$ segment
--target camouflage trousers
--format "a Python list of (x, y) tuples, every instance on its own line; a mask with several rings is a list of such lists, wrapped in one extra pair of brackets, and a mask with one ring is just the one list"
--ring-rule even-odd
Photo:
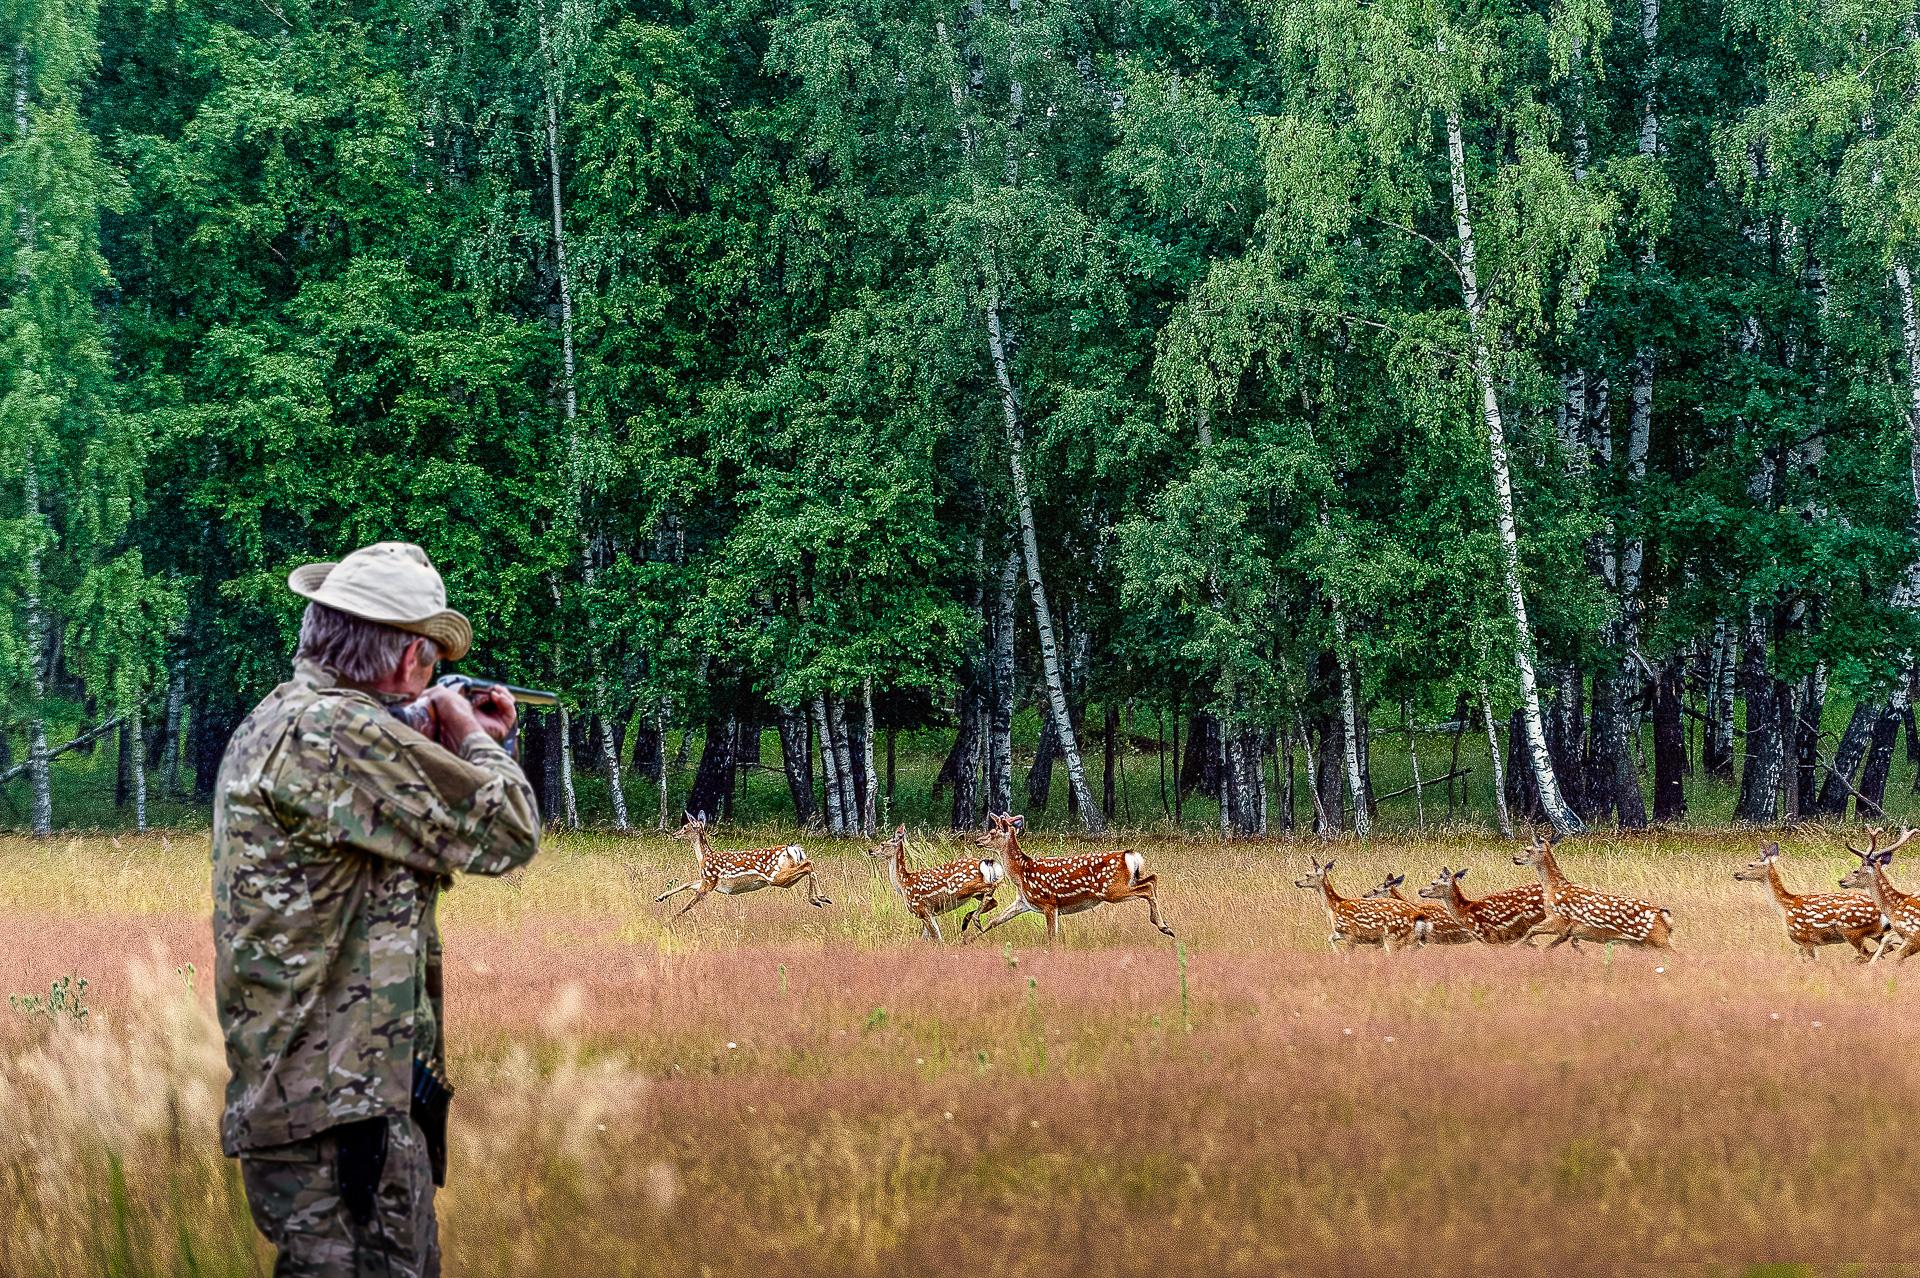
[(279, 1249), (274, 1271), (276, 1278), (438, 1278), (440, 1265), (432, 1179), (424, 1139), (410, 1116), (389, 1116), (387, 1156), (371, 1219), (363, 1225), (353, 1222), (339, 1193), (334, 1136), (329, 1132), (285, 1145), (244, 1152), (239, 1162), (253, 1220), (262, 1234)]

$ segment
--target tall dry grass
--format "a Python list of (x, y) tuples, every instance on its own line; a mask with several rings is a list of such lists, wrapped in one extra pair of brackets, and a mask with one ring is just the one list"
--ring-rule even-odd
[[(1730, 880), (1754, 838), (1687, 833), (1584, 842), (1561, 857), (1576, 879), (1658, 898), (1676, 914), (1677, 954), (1451, 949), (1330, 956), (1315, 901), (1291, 887), (1309, 846), (1147, 845), (1185, 954), (1160, 939), (1136, 905), (1067, 920), (1065, 944), (1044, 949), (1027, 919), (969, 947), (924, 944), (876, 871), (846, 848), (817, 851), (834, 908), (815, 912), (794, 892), (712, 901), (673, 925), (647, 899), (686, 867), (680, 845), (590, 837), (559, 841), (520, 883), (463, 883), (445, 906), (456, 1102), (452, 1181), (440, 1200), (449, 1274), (1064, 1273), (1521, 1272), (1910, 1262), (1907, 1120), (1920, 1110), (1914, 970), (1793, 958), (1760, 888)], [(85, 1026), (0, 1014), (0, 1275), (252, 1274), (269, 1265), (215, 1136), (224, 1064), (207, 1005), (205, 841), (0, 845), (0, 991), (39, 991), (68, 970), (93, 978)], [(1471, 865), (1477, 890), (1520, 880), (1503, 847), (1468, 835), (1338, 850), (1337, 882), (1355, 893), (1392, 867), (1421, 882), (1442, 862)], [(1790, 840), (1787, 874), (1802, 890), (1836, 879), (1847, 860), (1835, 837), (1812, 831)]]

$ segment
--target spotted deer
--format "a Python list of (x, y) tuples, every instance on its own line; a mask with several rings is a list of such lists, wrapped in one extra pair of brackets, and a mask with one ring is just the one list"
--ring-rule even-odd
[(1895, 888), (1885, 871), (1894, 854), (1916, 835), (1915, 829), (1903, 827), (1893, 843), (1884, 848), (1879, 845), (1885, 830), (1869, 829), (1870, 847), (1864, 852), (1848, 843), (1848, 850), (1860, 858), (1861, 863), (1840, 880), (1840, 887), (1866, 891), (1889, 931), (1870, 961), (1878, 961), (1897, 945), (1896, 957), (1904, 960), (1920, 949), (1920, 897), (1904, 893)]
[(1466, 896), (1460, 885), (1468, 870), (1443, 867), (1430, 884), (1420, 889), (1418, 896), (1438, 903), (1454, 921), (1483, 943), (1498, 945), (1510, 944), (1526, 938), (1545, 917), (1543, 890), (1539, 883), (1522, 884), (1495, 892), (1477, 900)]
[(1778, 868), (1782, 852), (1777, 842), (1763, 846), (1758, 857), (1732, 875), (1736, 881), (1767, 883), (1773, 900), (1783, 918), (1789, 938), (1807, 961), (1815, 960), (1819, 946), (1846, 943), (1856, 950), (1859, 961), (1869, 961), (1872, 955), (1867, 942), (1883, 939), (1889, 929), (1873, 899), (1849, 892), (1795, 894), (1787, 889)]
[(1344, 941), (1349, 948), (1363, 944), (1377, 944), (1389, 953), (1424, 941), (1430, 926), (1411, 903), (1390, 898), (1348, 898), (1340, 896), (1329, 878), (1336, 862), (1320, 863), (1316, 857), (1310, 857), (1312, 867), (1309, 873), (1294, 881), (1297, 888), (1319, 891), (1331, 926), (1329, 946), (1337, 951)]
[(1027, 855), (1018, 843), (1025, 821), (1021, 816), (989, 814), (990, 827), (976, 841), (995, 850), (1016, 897), (975, 935), (983, 934), (1024, 913), (1035, 912), (1044, 915), (1049, 941), (1058, 937), (1058, 918), (1136, 899), (1146, 901), (1151, 924), (1169, 938), (1175, 934), (1160, 918), (1156, 893), (1157, 877), (1145, 871), (1143, 855), (1132, 850), (1040, 858)]
[(910, 868), (906, 854), (907, 827), (901, 823), (887, 844), (868, 849), (868, 856), (887, 861), (890, 880), (915, 918), (919, 920), (927, 939), (943, 940), (936, 916), (974, 903), (975, 909), (960, 920), (960, 935), (964, 940), (969, 924), (982, 928), (983, 915), (999, 905), (995, 895), (1005, 870), (992, 858), (961, 859), (917, 871)]
[(1514, 864), (1533, 867), (1540, 879), (1545, 915), (1529, 934), (1554, 936), (1547, 949), (1568, 942), (1588, 941), (1642, 945), (1652, 948), (1671, 948), (1672, 917), (1669, 910), (1639, 899), (1606, 893), (1572, 883), (1558, 867), (1553, 851), (1554, 841), (1537, 835), (1529, 845), (1514, 854)]
[(1408, 901), (1399, 889), (1405, 882), (1405, 874), (1389, 874), (1380, 885), (1365, 893), (1362, 899), (1390, 899), (1409, 905), (1429, 924), (1425, 943), (1440, 944), (1468, 943), (1476, 939), (1472, 931), (1452, 918), (1443, 905), (1431, 902)]
[(706, 815), (684, 814), (684, 824), (671, 836), (693, 845), (699, 873), (696, 878), (674, 887), (654, 898), (658, 904), (681, 892), (693, 890), (694, 896), (674, 917), (686, 914), (713, 892), (732, 897), (769, 887), (786, 888), (804, 880), (807, 885), (809, 903), (817, 907), (832, 904), (818, 889), (814, 867), (799, 844), (749, 850), (716, 851), (710, 844)]

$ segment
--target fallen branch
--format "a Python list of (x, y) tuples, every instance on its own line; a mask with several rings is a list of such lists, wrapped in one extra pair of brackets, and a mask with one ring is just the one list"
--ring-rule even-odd
[[(1457, 768), (1440, 777), (1422, 779), (1418, 787), (1423, 790), (1459, 777), (1463, 777), (1471, 773), (1472, 767), (1461, 769)], [(1416, 787), (1409, 785), (1388, 793), (1374, 796), (1374, 801), (1378, 803), (1413, 792)]]
[[(43, 758), (48, 763), (64, 753), (87, 746), (119, 726), (121, 722), (121, 716), (116, 715), (93, 728), (46, 752)], [(30, 758), (24, 762), (15, 766), (0, 774), (0, 786), (28, 773), (36, 761)]]

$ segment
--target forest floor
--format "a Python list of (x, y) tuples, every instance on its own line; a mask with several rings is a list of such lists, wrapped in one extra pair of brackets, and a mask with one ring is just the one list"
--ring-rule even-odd
[[(850, 845), (812, 847), (832, 907), (812, 910), (799, 890), (711, 900), (675, 923), (650, 898), (690, 868), (683, 845), (594, 834), (557, 838), (519, 882), (463, 881), (443, 906), (455, 1109), (451, 1180), (439, 1201), (448, 1275), (1107, 1273), (1599, 1272), (1687, 1265), (1730, 1274), (1790, 1261), (1815, 1270), (1914, 1261), (1906, 1120), (1920, 1110), (1920, 967), (1857, 966), (1835, 949), (1806, 964), (1789, 948), (1763, 887), (1731, 880), (1760, 840), (1750, 832), (1680, 831), (1568, 843), (1561, 863), (1578, 880), (1659, 900), (1674, 910), (1677, 952), (1459, 947), (1330, 955), (1317, 899), (1291, 885), (1321, 843), (1142, 842), (1179, 944), (1155, 934), (1133, 904), (1070, 919), (1051, 949), (1030, 917), (972, 945), (923, 943), (876, 866)], [(45, 996), (58, 977), (85, 976), (86, 1019), (0, 1011), (0, 1272), (13, 1277), (262, 1274), (270, 1266), (215, 1137), (225, 1068), (211, 1012), (206, 838), (0, 840), (0, 992)], [(1442, 864), (1467, 865), (1475, 894), (1522, 880), (1506, 846), (1478, 832), (1337, 846), (1336, 883), (1354, 895), (1392, 868), (1417, 888)], [(1786, 876), (1799, 891), (1830, 887), (1850, 862), (1837, 830), (1786, 833)]]

